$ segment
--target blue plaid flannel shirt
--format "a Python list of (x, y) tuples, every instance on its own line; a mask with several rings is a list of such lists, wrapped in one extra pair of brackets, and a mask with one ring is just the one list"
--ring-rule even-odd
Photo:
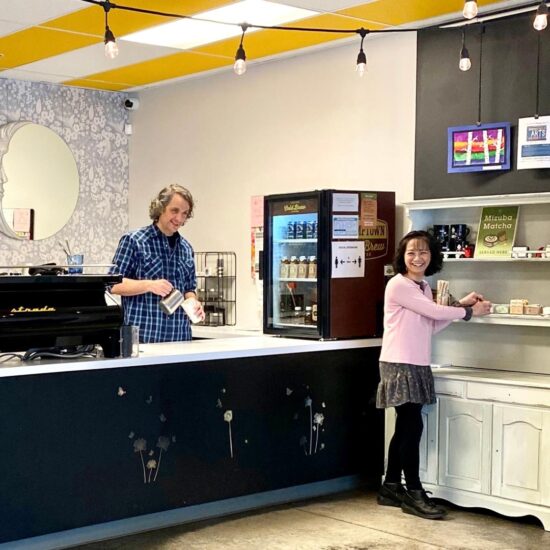
[[(180, 236), (173, 250), (169, 245), (167, 237), (160, 231), (156, 225), (152, 225), (124, 234), (121, 238), (112, 262), (116, 267), (111, 268), (110, 273), (119, 273), (126, 278), (141, 280), (146, 279), (166, 279), (182, 292), (194, 292), (196, 287), (196, 278), (193, 249), (187, 240)], [(183, 309), (179, 307), (170, 317), (159, 308), (160, 296), (148, 292), (134, 296), (122, 296), (122, 301), (125, 324), (139, 326), (140, 342), (145, 343), (191, 340), (192, 336), (189, 320)]]

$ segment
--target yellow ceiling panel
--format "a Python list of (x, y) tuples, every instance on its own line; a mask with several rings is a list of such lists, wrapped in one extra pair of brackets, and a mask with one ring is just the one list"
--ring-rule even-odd
[[(464, 6), (464, 0), (428, 0), (414, 1), (392, 0), (379, 0), (371, 3), (345, 9), (338, 11), (337, 13), (363, 19), (377, 21), (391, 25), (401, 25), (424, 19), (428, 19), (455, 12), (461, 12)], [(477, 0), (480, 7), (489, 5), (503, 0)]]
[[(271, 30), (261, 30), (245, 36), (244, 45), (248, 60), (258, 59), (262, 57), (275, 55), (275, 54), (316, 45), (335, 40), (353, 36), (353, 32), (345, 34), (341, 33)], [(350, 18), (328, 14), (313, 17), (286, 25), (297, 27), (331, 29), (348, 29), (352, 31), (361, 27), (361, 22)], [(198, 47), (192, 51), (217, 55), (222, 55), (234, 57), (241, 38), (236, 37), (219, 42)], [(370, 29), (381, 29), (383, 25), (371, 24)]]
[[(92, 6), (87, 9), (78, 11), (44, 23), (43, 26), (74, 32), (95, 34), (103, 38), (105, 21), (104, 10), (99, 6)], [(191, 15), (229, 3), (229, 0), (136, 0), (129, 0), (121, 5), (142, 9), (146, 9), (182, 15)], [(108, 16), (110, 28), (117, 37), (175, 20), (170, 17), (140, 13), (119, 9), (112, 9)]]
[(4, 54), (0, 60), (0, 64), (4, 69), (16, 67), (42, 59), (94, 44), (98, 41), (93, 37), (76, 34), (71, 34), (55, 30), (33, 27), (10, 35), (0, 37), (0, 53)]
[(98, 87), (101, 82), (105, 83), (104, 89), (111, 89), (108, 83), (128, 83), (127, 87), (139, 86), (209, 70), (233, 64), (233, 57), (209, 56), (191, 52), (182, 52), (160, 58), (88, 76), (84, 78), (64, 82), (64, 84), (87, 87), (87, 81), (97, 81)]

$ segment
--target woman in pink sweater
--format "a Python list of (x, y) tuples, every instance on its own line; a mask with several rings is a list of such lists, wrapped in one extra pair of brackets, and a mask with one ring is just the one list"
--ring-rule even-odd
[[(412, 231), (403, 237), (399, 244), (394, 262), (395, 276), (388, 283), (385, 294), (383, 343), (380, 358), (380, 382), (377, 394), (377, 404), (379, 408), (395, 407), (396, 415), (395, 431), (389, 446), (387, 468), (384, 482), (378, 494), (378, 504), (401, 507), (403, 511), (428, 519), (440, 519), (446, 514), (445, 510), (429, 499), (419, 479), (419, 448), (423, 427), (421, 411), (424, 404), (432, 404), (436, 402), (433, 378), (430, 366), (432, 335), (449, 325), (452, 321), (461, 319), (467, 321), (473, 316), (480, 316), (489, 313), (491, 304), (476, 292), (472, 292), (451, 306), (438, 305), (433, 301), (431, 288), (424, 277), (435, 274), (442, 269), (443, 258), (438, 244), (429, 233), (422, 231)], [(406, 489), (401, 484), (402, 471), (405, 477)]]

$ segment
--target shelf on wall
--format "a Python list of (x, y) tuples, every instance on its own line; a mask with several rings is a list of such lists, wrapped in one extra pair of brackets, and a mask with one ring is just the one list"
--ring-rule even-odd
[[(482, 317), (472, 317), (468, 323), (501, 325), (523, 326), (550, 327), (550, 316), (536, 315), (522, 315), (500, 314), (492, 314)], [(456, 323), (464, 322), (459, 320)]]
[(438, 199), (429, 199), (412, 201), (403, 203), (406, 208), (410, 210), (425, 210), (449, 208), (458, 208), (514, 205), (539, 204), (550, 203), (550, 192), (544, 192), (542, 193), (531, 193), (517, 194), (497, 195), (466, 197), (458, 197)]
[(443, 263), (461, 263), (496, 262), (520, 262), (541, 263), (550, 262), (550, 258), (445, 258)]

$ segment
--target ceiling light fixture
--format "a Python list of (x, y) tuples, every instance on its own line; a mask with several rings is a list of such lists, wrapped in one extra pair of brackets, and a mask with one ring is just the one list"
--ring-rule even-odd
[(463, 9), (463, 16), (467, 19), (472, 19), (476, 17), (478, 13), (478, 9), (477, 0), (465, 0), (464, 6)]
[(465, 45), (465, 29), (462, 29), (462, 46), (460, 54), (459, 69), (462, 71), (468, 71), (471, 67), (471, 61), (468, 50)]
[(546, 0), (542, 0), (536, 12), (536, 16), (534, 21), (533, 26), (535, 30), (540, 31), (544, 30), (547, 26), (548, 22), (548, 12), (549, 12)]
[(240, 43), (235, 56), (234, 71), (238, 76), (243, 75), (246, 71), (246, 56), (245, 51), (243, 45), (243, 41), (245, 33), (248, 28), (248, 24), (244, 23), (241, 25), (242, 33)]
[(104, 37), (105, 51), (105, 56), (111, 59), (113, 59), (118, 55), (119, 51), (114, 34), (109, 27), (108, 22), (108, 13), (112, 7), (109, 0), (105, 0), (102, 5), (105, 13), (105, 33)]
[(362, 28), (357, 31), (361, 38), (360, 50), (357, 59), (356, 66), (356, 70), (360, 78), (363, 76), (366, 70), (367, 65), (366, 54), (364, 53), (363, 46), (364, 39), (368, 31)]

